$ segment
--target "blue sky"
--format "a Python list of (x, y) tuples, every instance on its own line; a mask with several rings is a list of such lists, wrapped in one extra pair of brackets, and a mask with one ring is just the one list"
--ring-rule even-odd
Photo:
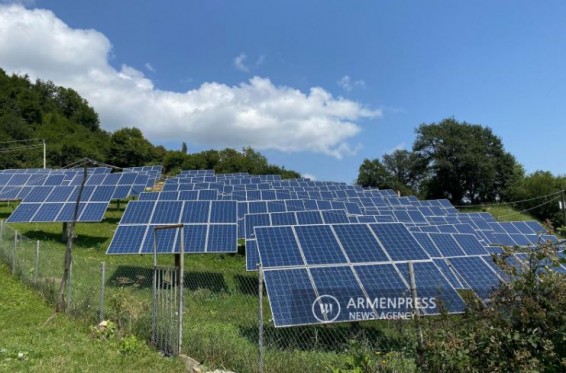
[(398, 148), (411, 148), (418, 124), (437, 122), (447, 117), (491, 127), (529, 173), (539, 169), (565, 174), (566, 69), (566, 3), (559, 1), (354, 1), (132, 1), (35, 1), (5, 2), (0, 8), (0, 67), (10, 72), (21, 73), (75, 88), (100, 113), (103, 127), (111, 131), (122, 126), (139, 126), (152, 142), (178, 149), (184, 140), (192, 151), (229, 146), (239, 148), (249, 145), (261, 151), (272, 162), (320, 179), (353, 182), (363, 158), (375, 158)]

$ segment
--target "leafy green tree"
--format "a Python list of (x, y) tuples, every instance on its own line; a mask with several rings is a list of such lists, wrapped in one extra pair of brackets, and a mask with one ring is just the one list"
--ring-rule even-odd
[(418, 154), (407, 150), (396, 150), (390, 154), (383, 154), (382, 161), (384, 167), (403, 187), (403, 189), (409, 189), (416, 192), (420, 190), (420, 185), (425, 172), (426, 164)]
[(522, 202), (517, 204), (516, 207), (521, 210), (526, 210), (532, 215), (538, 219), (543, 221), (547, 220), (551, 222), (554, 227), (565, 226), (564, 216), (559, 207), (560, 192), (566, 189), (566, 177), (557, 177), (547, 171), (537, 171), (524, 178), (515, 192), (514, 199)]
[(457, 121), (453, 119), (445, 119), (439, 123), (423, 124), (417, 129), (417, 137), (412, 149), (423, 161), (426, 166), (424, 178), (427, 198), (447, 198), (458, 204), (466, 196), (474, 203), (494, 201), (516, 181), (517, 163), (512, 155), (505, 151), (501, 139), (494, 134), (490, 128)]
[(54, 97), (62, 113), (74, 122), (87, 128), (94, 131), (99, 130), (99, 121), (98, 114), (89, 106), (87, 101), (83, 98), (75, 91), (69, 88), (58, 87)]
[(131, 128), (123, 128), (114, 132), (111, 137), (110, 152), (111, 156), (110, 163), (119, 167), (126, 167), (136, 165), (143, 165), (151, 161), (154, 155), (152, 144), (144, 137), (142, 132), (137, 128), (133, 127)]
[(187, 154), (188, 152), (188, 147), (186, 143), (184, 142), (182, 142), (182, 146), (181, 151), (182, 153)]
[(173, 173), (177, 173), (174, 171), (178, 171), (182, 169), (189, 156), (182, 151), (170, 151), (166, 153), (166, 154), (163, 160), (163, 164), (164, 172), (168, 174)]
[(371, 160), (365, 159), (361, 165), (359, 169), (358, 177), (356, 181), (357, 184), (363, 187), (372, 187), (382, 189), (387, 189), (392, 187), (393, 181), (392, 183), (393, 176), (383, 165), (378, 159)]

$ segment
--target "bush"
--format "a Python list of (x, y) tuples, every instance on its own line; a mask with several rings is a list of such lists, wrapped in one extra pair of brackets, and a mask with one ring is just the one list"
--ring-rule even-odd
[(462, 319), (450, 319), (446, 317), (430, 320), (425, 331), (425, 342), (422, 367), (424, 371), (546, 371), (551, 372), (564, 371), (566, 367), (566, 276), (554, 270), (561, 263), (558, 246), (550, 243), (542, 243), (537, 247), (526, 252), (525, 266), (519, 267), (511, 265), (510, 257), (515, 253), (513, 248), (505, 248), (503, 253), (493, 259), (512, 280), (501, 285), (493, 294), (487, 307), (481, 305), (471, 306)]

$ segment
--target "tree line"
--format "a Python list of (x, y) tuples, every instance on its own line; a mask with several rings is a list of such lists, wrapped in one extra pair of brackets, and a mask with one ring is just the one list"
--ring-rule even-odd
[(162, 164), (167, 173), (174, 173), (182, 169), (214, 169), (217, 173), (234, 172), (247, 172), (253, 174), (278, 174), (285, 178), (300, 177), (299, 173), (269, 163), (263, 155), (249, 147), (239, 151), (234, 149), (212, 150), (189, 154), (187, 146), (184, 142), (180, 151), (167, 150), (162, 146), (156, 146), (146, 139), (140, 129), (134, 127), (120, 129), (112, 133), (101, 129), (98, 115), (85, 99), (72, 89), (58, 86), (52, 82), (39, 80), (32, 82), (27, 75), (9, 75), (0, 68), (0, 169), (41, 167), (43, 163), (41, 147), (27, 140), (34, 139), (44, 139), (48, 145), (46, 155), (48, 167), (62, 167), (86, 157), (120, 167), (125, 167), (155, 164)]
[(501, 138), (495, 135), (490, 127), (458, 121), (452, 118), (447, 118), (437, 123), (421, 124), (416, 130), (416, 137), (411, 150), (396, 150), (389, 154), (385, 154), (379, 159), (365, 159), (359, 168), (357, 183), (362, 186), (397, 190), (406, 195), (416, 195), (422, 198), (431, 199), (447, 198), (455, 205), (469, 204), (476, 205), (515, 201), (523, 201), (513, 205), (518, 209), (527, 210), (536, 217), (542, 220), (548, 220), (556, 226), (565, 225), (564, 218), (558, 203), (560, 192), (566, 189), (566, 176), (555, 176), (547, 171), (539, 171), (526, 175), (524, 168), (504, 147)]

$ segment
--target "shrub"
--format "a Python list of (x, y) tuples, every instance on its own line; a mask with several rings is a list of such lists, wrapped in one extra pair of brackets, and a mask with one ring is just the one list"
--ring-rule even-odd
[(557, 266), (561, 263), (558, 246), (547, 242), (525, 252), (526, 258), (524, 266), (515, 266), (510, 258), (516, 250), (506, 247), (501, 255), (494, 257), (495, 261), (511, 280), (501, 285), (493, 294), (488, 306), (471, 306), (463, 317), (459, 319), (446, 317), (429, 320), (425, 332), (425, 342), (422, 369), (428, 371), (563, 371), (566, 367), (566, 275), (556, 272)]

